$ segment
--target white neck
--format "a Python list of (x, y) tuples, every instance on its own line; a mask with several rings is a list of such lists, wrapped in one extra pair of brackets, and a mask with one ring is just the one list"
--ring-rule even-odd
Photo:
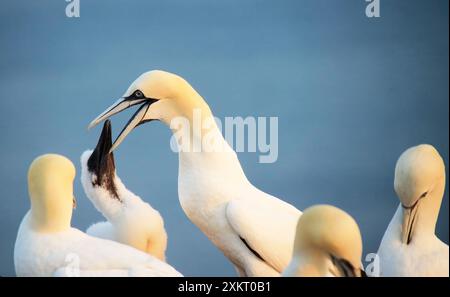
[(289, 265), (286, 270), (283, 274), (285, 276), (293, 276), (297, 277), (304, 276), (308, 276), (312, 277), (317, 276), (317, 277), (326, 276), (328, 273), (327, 269), (329, 261), (326, 260), (324, 255), (320, 252), (316, 251), (304, 251), (295, 253)]
[(118, 195), (118, 199), (111, 194), (108, 190), (102, 187), (92, 185), (92, 176), (87, 167), (87, 161), (93, 151), (85, 151), (81, 158), (82, 169), (81, 176), (81, 181), (86, 194), (99, 212), (101, 212), (108, 221), (113, 221), (123, 210), (126, 206), (142, 200), (126, 188), (119, 177), (115, 173), (114, 182)]
[[(182, 174), (187, 170), (194, 170), (198, 173), (202, 172), (203, 173), (211, 176), (222, 177), (227, 180), (242, 181), (248, 181), (243, 171), (236, 153), (230, 146), (224, 138), (220, 130), (214, 122), (209, 129), (203, 129), (201, 135), (197, 133), (190, 133), (191, 150), (185, 151), (179, 151), (179, 165), (180, 175)], [(194, 149), (194, 143), (200, 144), (200, 149)], [(208, 139), (213, 139), (213, 146), (209, 145)], [(218, 148), (216, 149), (211, 149), (211, 147)]]
[[(179, 146), (179, 161), (178, 194), (180, 203), (186, 215), (198, 226), (203, 226), (203, 228), (208, 228), (207, 217), (219, 207), (223, 207), (224, 203), (236, 197), (238, 189), (247, 188), (250, 184), (243, 171), (238, 158), (236, 154), (225, 140), (215, 122), (210, 121), (211, 125), (206, 129), (202, 130), (201, 135), (193, 133), (187, 136), (191, 143), (191, 149), (193, 141), (200, 141), (200, 143), (207, 138), (214, 137), (215, 144), (223, 149), (219, 151), (212, 151), (203, 149), (182, 151)], [(202, 120), (213, 116), (207, 114), (206, 116), (202, 115)], [(192, 127), (192, 120), (190, 121)]]

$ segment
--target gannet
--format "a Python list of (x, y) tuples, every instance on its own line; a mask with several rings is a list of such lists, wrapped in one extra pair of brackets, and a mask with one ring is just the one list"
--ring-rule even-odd
[(24, 217), (19, 228), (14, 250), (14, 263), (17, 276), (181, 276), (181, 274), (167, 264), (152, 256), (131, 247), (112, 241), (92, 237), (77, 229), (71, 227), (72, 209), (74, 205), (73, 182), (76, 172), (74, 165), (69, 159), (60, 155), (52, 154), (46, 154), (35, 159), (30, 166), (28, 173), (28, 185), (31, 208)]
[(378, 252), (381, 276), (449, 276), (449, 247), (435, 236), (435, 228), (440, 207), (445, 190), (445, 166), (442, 158), (433, 146), (425, 144), (410, 148), (403, 153), (398, 160), (395, 169), (395, 175), (394, 188), (400, 200), (400, 203), (382, 239)]
[(298, 221), (297, 230), (291, 262), (283, 273), (283, 276), (299, 277), (301, 276), (318, 277), (328, 276), (351, 277), (360, 277), (364, 274), (361, 268), (362, 242), (360, 231), (356, 222), (350, 215), (340, 209), (333, 206), (325, 205), (318, 205), (306, 209)]
[(136, 195), (127, 189), (120, 179), (116, 174), (114, 156), (110, 150), (112, 145), (111, 132), (111, 125), (109, 119), (104, 124), (102, 132), (97, 145), (94, 151), (90, 150), (84, 152), (81, 157), (81, 180), (85, 193), (97, 209), (108, 220), (105, 222), (100, 222), (89, 227), (86, 233), (90, 235), (119, 242), (133, 247), (150, 254), (164, 261), (167, 244), (167, 235), (164, 226), (164, 222), (159, 212), (143, 201)]
[[(133, 129), (140, 124), (154, 120), (160, 120), (170, 127), (174, 133), (180, 133), (176, 121), (181, 118), (187, 120), (190, 125), (185, 131), (190, 132), (197, 121), (204, 124), (201, 133), (189, 133), (184, 140), (190, 145), (189, 150), (180, 150), (179, 155), (178, 193), (181, 206), (187, 216), (228, 258), (241, 276), (279, 276), (289, 263), (292, 252), (297, 220), (302, 213), (293, 206), (254, 187), (246, 178), (236, 154), (224, 139), (220, 130), (213, 119), (213, 115), (208, 105), (187, 81), (177, 75), (162, 71), (154, 70), (143, 74), (134, 81), (120, 99), (90, 123), (90, 128), (115, 114), (137, 104), (142, 104), (114, 142), (112, 150), (116, 148)], [(214, 139), (215, 146), (223, 149), (214, 151), (204, 150), (197, 152), (194, 147), (196, 142), (204, 145), (204, 135)]]

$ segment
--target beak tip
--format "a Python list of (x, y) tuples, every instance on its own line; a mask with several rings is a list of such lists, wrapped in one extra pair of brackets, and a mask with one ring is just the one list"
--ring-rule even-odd
[(90, 123), (89, 124), (87, 127), (87, 130), (89, 130), (96, 126), (96, 124), (97, 124), (95, 120)]
[(111, 120), (110, 119), (106, 119), (104, 126), (109, 130), (111, 130)]

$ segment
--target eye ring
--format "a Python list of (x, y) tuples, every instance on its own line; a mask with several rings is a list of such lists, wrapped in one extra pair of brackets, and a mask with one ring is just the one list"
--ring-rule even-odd
[(137, 98), (144, 98), (144, 95), (142, 91), (138, 90), (134, 92), (134, 96)]

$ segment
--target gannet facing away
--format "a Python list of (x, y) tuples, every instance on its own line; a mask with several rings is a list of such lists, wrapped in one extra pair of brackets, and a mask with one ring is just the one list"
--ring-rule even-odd
[(445, 182), (446, 178), (444, 161), (435, 148), (430, 145), (418, 145), (407, 150), (401, 155), (396, 165), (394, 187), (400, 200), (400, 204), (384, 235), (378, 251), (380, 263), (380, 276), (449, 276), (449, 247), (435, 236), (436, 223), (445, 189)]
[(354, 219), (347, 213), (335, 207), (327, 205), (318, 205), (306, 209), (298, 221), (297, 230), (291, 262), (283, 273), (283, 276), (300, 276), (319, 277), (325, 276), (358, 277), (364, 275), (361, 268), (362, 244), (362, 240), (359, 228)]
[(20, 225), (14, 249), (14, 263), (17, 276), (181, 276), (177, 271), (167, 264), (150, 255), (128, 246), (108, 240), (92, 237), (71, 226), (72, 209), (74, 205), (73, 182), (76, 172), (73, 163), (68, 159), (62, 156), (54, 154), (48, 154), (36, 158), (32, 163), (28, 172), (28, 184), (31, 208), (25, 216)]
[(94, 205), (104, 216), (108, 222), (100, 222), (89, 227), (86, 233), (90, 235), (119, 242), (133, 247), (150, 254), (164, 261), (167, 244), (167, 235), (164, 226), (164, 222), (159, 212), (143, 201), (136, 195), (127, 189), (116, 174), (114, 156), (110, 150), (112, 145), (111, 134), (111, 124), (108, 119), (104, 124), (102, 132), (97, 145), (94, 151), (89, 150), (83, 153), (81, 159), (81, 180), (85, 193)]
[[(238, 273), (243, 276), (279, 276), (288, 264), (291, 256), (297, 221), (301, 212), (293, 206), (254, 187), (246, 178), (236, 154), (224, 139), (214, 120), (209, 106), (187, 81), (177, 75), (162, 71), (151, 71), (143, 74), (132, 83), (122, 98), (91, 122), (90, 127), (131, 106), (142, 104), (113, 144), (113, 150), (137, 125), (154, 120), (161, 120), (176, 133), (179, 127), (172, 125), (172, 121), (181, 117), (187, 120), (192, 128), (195, 122), (205, 123), (201, 133), (191, 133), (182, 141), (187, 141), (191, 146), (195, 143), (203, 143), (203, 135), (214, 135), (215, 144), (225, 149), (213, 152), (205, 150), (179, 150), (179, 167), (178, 188), (180, 204), (188, 217), (224, 254), (234, 265)], [(194, 119), (194, 110), (199, 117)]]

